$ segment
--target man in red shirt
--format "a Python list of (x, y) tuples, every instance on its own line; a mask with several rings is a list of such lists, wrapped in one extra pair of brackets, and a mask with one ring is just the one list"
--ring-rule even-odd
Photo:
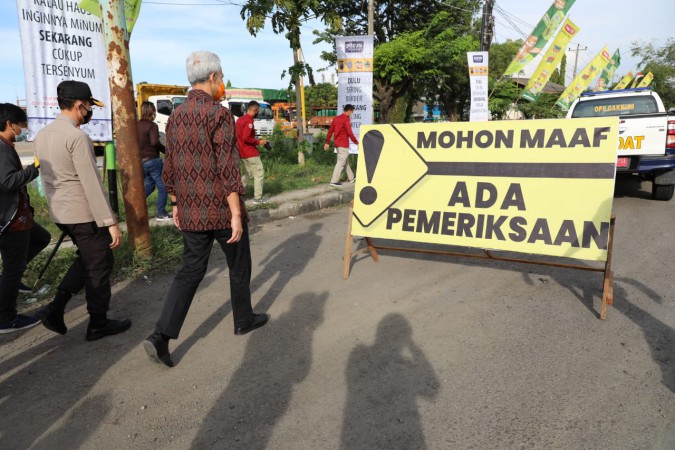
[(254, 182), (254, 195), (253, 204), (259, 204), (266, 203), (263, 199), (264, 168), (257, 148), (258, 145), (265, 145), (269, 142), (266, 140), (258, 140), (255, 136), (254, 119), (258, 114), (260, 107), (259, 102), (252, 101), (248, 104), (246, 113), (237, 120), (236, 125), (236, 130), (239, 153), (249, 177), (253, 178)]
[(358, 141), (352, 131), (350, 118), (354, 110), (354, 106), (350, 104), (346, 104), (343, 109), (344, 112), (333, 120), (329, 129), (324, 147), (326, 151), (329, 149), (330, 139), (334, 134), (334, 143), (338, 156), (336, 165), (332, 177), (330, 185), (335, 186), (341, 186), (340, 178), (343, 168), (346, 169), (347, 176), (350, 183), (354, 183), (355, 177), (349, 164), (349, 139), (358, 146)]

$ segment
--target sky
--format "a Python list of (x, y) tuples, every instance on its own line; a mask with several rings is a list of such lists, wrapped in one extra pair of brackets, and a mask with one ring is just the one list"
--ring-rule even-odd
[[(225, 77), (236, 87), (281, 88), (288, 86), (288, 78), (281, 80), (281, 73), (292, 64), (292, 54), (287, 40), (281, 35), (274, 35), (268, 22), (266, 29), (254, 37), (248, 33), (240, 16), (240, 7), (216, 0), (145, 0), (142, 6), (139, 18), (130, 41), (130, 51), (134, 83), (142, 82), (187, 85), (184, 66), (187, 55), (193, 50), (211, 50), (221, 57)], [(570, 17), (582, 29), (573, 43), (589, 48), (579, 53), (579, 71), (587, 63), (607, 44), (611, 53), (618, 47), (622, 53), (622, 63), (616, 74), (622, 74), (636, 67), (638, 61), (630, 56), (631, 43), (637, 40), (650, 41), (663, 44), (668, 37), (675, 37), (675, 7), (672, 0), (642, 0), (638, 2), (626, 0), (577, 0), (570, 12)], [(0, 102), (13, 102), (26, 96), (16, 4), (15, 0), (0, 0), (0, 40), (3, 44), (3, 59), (0, 71)], [(519, 39), (528, 34), (551, 4), (551, 0), (497, 0), (496, 4), (512, 18), (513, 24), (508, 22), (502, 14), (496, 12), (495, 42), (503, 42), (507, 39)], [(302, 42), (305, 59), (315, 70), (326, 66), (320, 59), (320, 52), (331, 49), (327, 44), (313, 45), (312, 30), (323, 28), (316, 19), (302, 28)], [(321, 82), (321, 74), (317, 72), (317, 80)], [(244, 0), (232, 0), (233, 4)]]

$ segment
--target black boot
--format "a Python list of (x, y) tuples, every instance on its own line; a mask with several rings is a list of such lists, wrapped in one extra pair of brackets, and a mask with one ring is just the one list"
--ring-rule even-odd
[(86, 337), (86, 341), (93, 341), (107, 336), (121, 333), (129, 329), (131, 325), (131, 321), (126, 318), (117, 320), (107, 318), (105, 314), (90, 314), (90, 321), (87, 328)]
[(173, 367), (174, 365), (168, 349), (168, 338), (164, 337), (161, 333), (155, 332), (146, 338), (144, 342), (144, 347), (151, 360), (158, 363), (162, 363), (169, 367)]
[(58, 289), (53, 301), (51, 302), (38, 312), (37, 316), (41, 319), (42, 323), (46, 328), (59, 334), (64, 335), (67, 333), (67, 328), (64, 321), (64, 314), (66, 305), (73, 295), (68, 292)]

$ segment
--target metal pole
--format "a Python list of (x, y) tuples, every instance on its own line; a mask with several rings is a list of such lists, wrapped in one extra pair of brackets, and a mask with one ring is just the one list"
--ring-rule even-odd
[(577, 44), (577, 46), (576, 50), (570, 50), (576, 52), (575, 61), (572, 79), (576, 78), (577, 73), (578, 63), (579, 52), (587, 50), (587, 47), (583, 48), (585, 49), (580, 49), (580, 44)]
[(126, 27), (126, 20), (123, 0), (101, 0), (100, 3), (104, 37), (107, 49), (107, 56), (112, 108), (115, 126), (115, 139), (119, 160), (127, 227), (130, 243), (137, 256), (150, 257), (152, 253), (145, 193), (143, 171), (138, 140), (134, 95), (129, 53), (129, 37)]
[[(306, 118), (305, 97), (304, 80), (301, 76), (300, 83), (300, 94), (302, 109), (302, 133), (304, 136), (306, 130), (305, 128)], [(304, 62), (304, 57), (301, 47), (298, 50), (298, 58), (301, 63)]]
[(37, 278), (34, 283), (33, 288), (34, 289), (36, 288), (38, 283), (42, 278), (47, 269), (54, 257), (66, 236), (66, 232), (62, 232), (62, 233), (55, 245), (52, 251), (45, 264), (39, 273)]
[(483, 5), (481, 25), (480, 34), (480, 51), (485, 51), (485, 41), (486, 41), (485, 37), (487, 21), (486, 22), (487, 12), (487, 1), (485, 1)]
[(108, 142), (105, 147), (105, 164), (107, 173), (109, 202), (114, 213), (119, 215), (119, 210), (117, 186), (116, 154), (115, 150), (114, 143)]
[[(302, 76), (298, 74), (296, 80), (296, 101), (295, 116), (297, 125), (298, 161), (298, 165), (304, 165), (304, 154), (301, 149), (300, 144), (303, 140), (302, 113), (303, 109), (301, 88), (302, 80)], [(299, 49), (293, 49), (294, 64), (296, 65), (300, 62)]]
[(368, 35), (373, 35), (374, 33), (374, 1), (376, 0), (368, 0)]

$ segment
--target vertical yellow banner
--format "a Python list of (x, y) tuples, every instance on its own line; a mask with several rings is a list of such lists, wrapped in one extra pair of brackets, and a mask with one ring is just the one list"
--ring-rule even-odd
[(641, 88), (647, 87), (650, 85), (653, 80), (654, 76), (652, 72), (649, 72), (636, 87)]
[(608, 64), (611, 58), (607, 47), (605, 46), (587, 66), (582, 70), (561, 95), (556, 104), (562, 108), (566, 112), (574, 100), (579, 97), (584, 90), (589, 86), (591, 82)]
[(618, 90), (625, 89), (633, 78), (635, 76), (634, 75), (633, 71), (629, 71), (619, 82), (613, 89), (614, 90)]
[(573, 23), (570, 19), (567, 19), (561, 28), (560, 31), (539, 64), (521, 95), (522, 98), (533, 102), (537, 100), (541, 92), (560, 62), (567, 46), (572, 37), (578, 33), (580, 28)]

